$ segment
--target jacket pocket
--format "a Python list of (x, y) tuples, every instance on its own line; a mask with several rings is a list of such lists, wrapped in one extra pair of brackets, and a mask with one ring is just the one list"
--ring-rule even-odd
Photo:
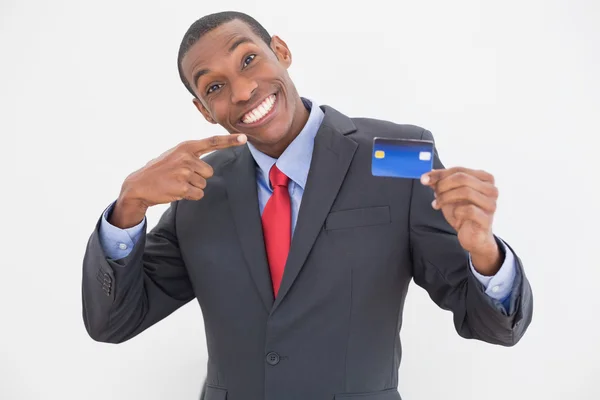
[(203, 400), (226, 400), (227, 398), (227, 390), (219, 387), (208, 385), (207, 384), (205, 394), (203, 398)]
[(351, 228), (387, 224), (391, 222), (389, 206), (376, 206), (378, 207), (373, 207), (345, 210), (330, 212), (325, 222), (325, 229), (330, 230)]
[(357, 393), (339, 394), (335, 394), (334, 400), (401, 400), (400, 396), (397, 389), (393, 388), (385, 390), (374, 392)]

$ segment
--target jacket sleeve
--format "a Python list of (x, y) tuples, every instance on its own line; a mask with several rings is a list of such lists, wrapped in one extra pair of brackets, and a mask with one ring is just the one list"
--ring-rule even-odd
[(173, 312), (194, 298), (194, 292), (181, 256), (176, 234), (175, 221), (177, 206), (175, 201), (164, 213), (157, 224), (150, 232), (146, 234), (146, 221), (140, 236), (131, 252), (126, 257), (119, 259), (112, 259), (107, 256), (102, 247), (99, 234), (102, 216), (98, 222), (94, 231), (89, 239), (83, 261), (82, 288), (82, 309), (84, 325), (90, 337), (97, 341), (112, 343), (121, 343), (135, 336)]
[[(489, 343), (506, 346), (513, 346), (521, 339), (532, 320), (533, 304), (531, 287), (524, 272), (522, 262), (511, 247), (505, 242), (514, 255), (515, 265), (517, 270), (509, 306), (507, 310), (501, 303), (487, 295), (481, 282), (477, 280), (470, 269), (468, 253), (461, 247), (457, 237), (457, 233), (446, 221), (441, 211), (433, 209), (431, 204), (434, 199), (433, 191), (415, 179), (412, 190), (410, 215), (410, 237), (413, 266), (413, 275), (415, 283), (426, 290), (433, 301), (440, 307), (453, 313), (455, 328), (459, 335), (465, 338), (480, 340)], [(444, 168), (436, 148), (434, 158), (434, 169)], [(424, 131), (422, 138), (426, 140), (434, 140), (430, 131)]]

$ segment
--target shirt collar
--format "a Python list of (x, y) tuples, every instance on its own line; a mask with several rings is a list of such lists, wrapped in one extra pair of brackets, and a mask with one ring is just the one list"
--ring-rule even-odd
[(247, 144), (252, 155), (259, 168), (262, 178), (270, 188), (269, 179), (269, 172), (274, 164), (287, 176), (304, 190), (306, 183), (311, 162), (314, 145), (314, 139), (323, 120), (324, 114), (320, 107), (314, 101), (302, 98), (303, 103), (310, 112), (309, 117), (305, 125), (299, 134), (290, 144), (278, 159), (273, 158), (259, 151), (249, 141)]

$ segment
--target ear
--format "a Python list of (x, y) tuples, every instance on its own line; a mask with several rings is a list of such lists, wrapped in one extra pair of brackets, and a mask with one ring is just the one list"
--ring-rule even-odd
[(194, 97), (193, 102), (196, 107), (204, 117), (209, 123), (215, 124), (217, 123), (212, 117), (209, 112), (204, 105), (200, 102), (198, 98)]
[(271, 40), (270, 46), (280, 62), (286, 69), (289, 68), (292, 62), (292, 56), (290, 51), (286, 43), (282, 39), (277, 36), (273, 36)]

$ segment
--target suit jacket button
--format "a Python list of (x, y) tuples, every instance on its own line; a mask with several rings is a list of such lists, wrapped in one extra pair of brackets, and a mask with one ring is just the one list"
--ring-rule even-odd
[(280, 355), (275, 352), (269, 352), (266, 357), (266, 361), (268, 364), (273, 366), (278, 364), (280, 361)]
[(102, 286), (103, 291), (104, 291), (107, 296), (110, 296), (111, 292), (111, 285), (109, 282), (108, 284), (104, 283)]

